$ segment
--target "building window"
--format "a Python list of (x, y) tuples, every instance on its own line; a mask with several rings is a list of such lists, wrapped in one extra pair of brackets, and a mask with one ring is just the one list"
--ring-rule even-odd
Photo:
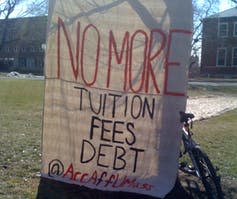
[(30, 47), (30, 52), (35, 52), (35, 47), (33, 46)]
[(8, 53), (9, 51), (10, 53), (10, 47), (7, 47), (3, 50)]
[(232, 48), (232, 66), (237, 66), (237, 47), (233, 47), (235, 48)]
[(218, 32), (218, 36), (221, 37), (227, 37), (228, 35), (228, 23), (219, 23)]
[(26, 58), (19, 58), (19, 65), (21, 68), (25, 68), (26, 66)]
[(26, 52), (26, 48), (25, 47), (21, 47), (21, 52)]
[(217, 66), (225, 66), (226, 64), (226, 55), (227, 53), (226, 48), (221, 48), (217, 49)]
[(14, 52), (18, 52), (19, 51), (18, 47), (14, 47)]
[(237, 22), (234, 23), (233, 36), (237, 37)]

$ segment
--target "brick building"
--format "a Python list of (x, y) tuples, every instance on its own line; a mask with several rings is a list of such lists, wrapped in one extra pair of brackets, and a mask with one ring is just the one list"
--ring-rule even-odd
[(15, 71), (26, 73), (43, 74), (44, 58), (44, 47), (46, 42), (46, 38), (47, 16), (41, 16), (39, 17), (15, 18), (4, 20), (0, 20), (0, 71), (6, 71), (4, 72)]
[(237, 77), (237, 6), (236, 8), (232, 8), (209, 17), (204, 19), (203, 24), (203, 37), (202, 44), (201, 65), (201, 75), (205, 76), (231, 78)]

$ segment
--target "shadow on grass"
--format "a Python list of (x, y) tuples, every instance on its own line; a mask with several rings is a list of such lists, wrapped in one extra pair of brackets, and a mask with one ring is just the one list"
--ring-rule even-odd
[[(61, 199), (136, 199), (140, 198), (145, 199), (159, 199), (156, 198), (139, 194), (120, 192), (109, 192), (94, 190), (76, 185), (73, 185), (44, 178), (41, 178), (40, 183), (38, 189), (37, 199), (56, 199), (54, 198)], [(195, 178), (190, 178), (180, 179), (180, 176), (176, 182), (175, 186), (171, 192), (164, 199), (202, 199), (206, 198), (205, 193), (200, 185)]]

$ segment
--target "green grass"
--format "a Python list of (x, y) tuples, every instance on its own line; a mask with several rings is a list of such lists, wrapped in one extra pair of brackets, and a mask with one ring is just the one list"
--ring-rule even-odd
[(222, 176), (231, 176), (232, 178), (237, 180), (237, 109), (226, 113), (214, 118), (197, 122), (195, 123), (193, 131), (195, 132), (194, 139), (198, 141), (201, 145), (204, 150), (208, 155), (214, 164), (219, 167), (220, 171), (219, 171)]
[[(44, 81), (28, 80), (6, 79), (0, 79), (0, 199), (13, 198), (19, 198), (26, 199), (35, 198), (39, 182), (38, 172), (40, 171), (40, 164), (41, 155), (40, 146), (41, 140), (43, 99)], [(195, 133), (194, 137), (202, 146), (207, 153), (214, 164), (220, 168), (219, 172), (223, 177), (227, 177), (235, 182), (237, 177), (237, 109), (217, 117), (206, 120), (195, 122), (194, 129)], [(190, 88), (188, 93), (192, 96), (201, 95), (207, 93), (221, 93), (225, 92), (233, 94), (237, 94), (237, 89), (233, 87), (222, 88), (207, 90), (200, 88)]]
[(219, 94), (224, 94), (237, 95), (237, 87), (233, 86), (195, 86), (189, 85), (187, 95), (191, 97), (196, 96), (206, 95)]
[[(216, 117), (206, 120), (195, 122), (193, 131), (195, 132), (193, 138), (199, 142), (201, 146), (208, 155), (214, 164), (217, 165), (220, 170), (219, 173), (223, 176), (228, 176), (234, 179), (237, 179), (237, 118), (237, 109), (226, 113)], [(188, 95), (192, 96), (207, 95), (216, 95), (224, 95), (228, 94), (233, 96), (237, 96), (237, 87), (225, 86), (212, 87), (208, 86), (189, 86)]]
[(0, 198), (35, 198), (36, 193), (39, 180), (37, 174), (40, 168), (40, 151), (41, 131), (43, 99), (43, 81), (17, 80), (13, 80), (1, 79), (0, 82)]

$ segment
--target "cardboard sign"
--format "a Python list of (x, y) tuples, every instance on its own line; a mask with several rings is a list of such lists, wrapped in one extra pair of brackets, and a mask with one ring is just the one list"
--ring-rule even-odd
[(191, 1), (183, 0), (125, 0), (108, 1), (78, 0), (50, 0), (50, 7), (46, 57), (45, 78), (46, 76), (43, 133), (43, 151), (42, 176), (57, 180), (103, 190), (133, 192), (161, 197), (167, 194), (172, 188), (176, 179), (177, 171), (181, 124), (179, 122), (179, 110), (185, 110), (186, 100), (186, 69), (190, 53), (192, 18)]

